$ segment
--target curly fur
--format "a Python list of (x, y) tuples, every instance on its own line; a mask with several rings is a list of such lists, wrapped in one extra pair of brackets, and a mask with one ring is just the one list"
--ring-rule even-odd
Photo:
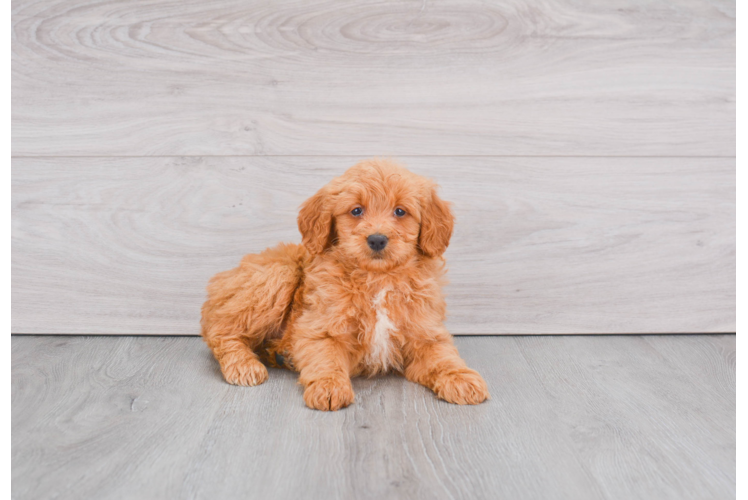
[[(388, 160), (370, 160), (359, 163), (325, 186), (303, 204), (297, 219), (303, 245), (282, 244), (259, 253), (245, 256), (237, 268), (215, 275), (208, 285), (208, 298), (202, 309), (202, 335), (218, 361), (225, 379), (231, 384), (252, 386), (264, 382), (269, 375), (264, 364), (298, 370), (307, 406), (321, 410), (337, 410), (354, 402), (351, 377), (395, 371), (433, 390), (439, 398), (458, 404), (477, 404), (489, 398), (488, 388), (478, 373), (468, 368), (460, 357), (444, 324), (446, 308), (442, 291), (445, 269), (443, 255), (451, 238), (454, 220), (449, 204), (438, 197), (435, 184)], [(389, 239), (385, 250), (374, 253), (367, 244), (367, 236), (378, 232)], [(350, 212), (357, 206), (364, 211), (357, 217)], [(405, 216), (397, 217), (395, 208), (405, 210)]]

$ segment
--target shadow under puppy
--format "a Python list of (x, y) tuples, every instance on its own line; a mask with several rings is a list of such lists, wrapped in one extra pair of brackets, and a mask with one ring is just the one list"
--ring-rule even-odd
[(257, 254), (246, 255), (237, 268), (215, 275), (208, 285), (208, 298), (202, 309), (202, 335), (215, 356), (228, 383), (253, 387), (264, 382), (269, 374), (261, 359), (271, 366), (281, 366), (298, 371), (307, 406), (321, 410), (338, 410), (354, 402), (351, 377), (395, 371), (435, 392), (440, 399), (459, 404), (478, 404), (490, 397), (482, 376), (465, 365), (444, 325), (446, 306), (442, 291), (445, 271), (444, 254), (452, 233), (454, 220), (449, 205), (437, 196), (435, 183), (386, 160), (370, 160), (359, 163), (324, 187), (302, 205), (298, 218), (303, 245), (281, 244)]

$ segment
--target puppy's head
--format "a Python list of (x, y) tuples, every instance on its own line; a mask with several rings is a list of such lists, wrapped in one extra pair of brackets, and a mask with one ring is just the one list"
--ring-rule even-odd
[(298, 223), (305, 247), (313, 254), (319, 254), (335, 246), (341, 255), (367, 270), (384, 271), (400, 265), (416, 254), (434, 257), (442, 255), (447, 248), (452, 233), (454, 220), (449, 205), (438, 197), (435, 183), (412, 173), (390, 161), (382, 160), (367, 160), (356, 165), (321, 189), (302, 205), (298, 218)]

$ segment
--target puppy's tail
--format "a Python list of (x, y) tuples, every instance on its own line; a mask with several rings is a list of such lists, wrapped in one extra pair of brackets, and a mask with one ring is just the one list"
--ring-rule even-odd
[(211, 279), (207, 288), (208, 298), (202, 308), (202, 336), (219, 359), (224, 346), (239, 339), (255, 352), (266, 338), (276, 338), (282, 336), (284, 323), (290, 312), (295, 292), (303, 280), (304, 270), (311, 258), (303, 245), (281, 244), (257, 254), (246, 255), (238, 267), (218, 274)]

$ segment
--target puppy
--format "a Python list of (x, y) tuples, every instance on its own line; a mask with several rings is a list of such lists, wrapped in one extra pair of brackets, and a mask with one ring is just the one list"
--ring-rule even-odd
[(269, 378), (265, 364), (297, 370), (307, 406), (320, 410), (339, 410), (355, 401), (350, 377), (394, 371), (434, 391), (439, 398), (455, 404), (478, 404), (490, 397), (485, 381), (461, 359), (444, 324), (446, 308), (442, 292), (445, 270), (444, 254), (453, 231), (453, 217), (449, 205), (438, 197), (435, 184), (387, 160), (370, 160), (359, 163), (329, 183), (303, 204), (297, 219), (303, 245), (285, 244), (243, 257), (239, 267), (213, 276), (208, 286), (208, 298), (202, 309), (202, 335), (219, 363), (227, 383), (254, 387)]

